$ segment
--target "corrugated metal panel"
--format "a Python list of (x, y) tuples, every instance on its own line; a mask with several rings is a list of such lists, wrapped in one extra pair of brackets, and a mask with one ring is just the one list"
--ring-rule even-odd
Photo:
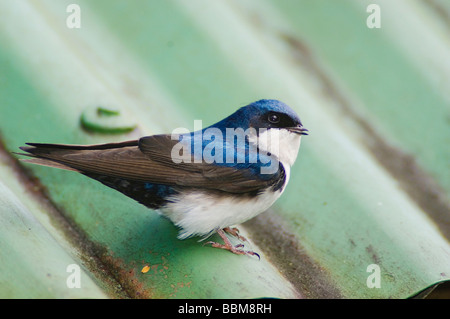
[[(0, 197), (2, 201), (0, 243), (0, 260), (5, 269), (0, 282), (15, 283), (0, 287), (2, 297), (62, 297), (241, 298), (275, 297), (284, 298), (407, 298), (450, 277), (449, 215), (449, 99), (450, 55), (448, 7), (445, 1), (201, 1), (79, 1), (81, 29), (67, 28), (69, 1), (5, 1), (0, 2), (0, 130), (6, 151), (15, 151), (26, 142), (94, 143), (124, 140), (148, 134), (171, 132), (176, 127), (193, 128), (193, 119), (201, 119), (206, 126), (233, 112), (238, 107), (261, 98), (278, 98), (296, 109), (311, 134), (305, 138), (287, 190), (272, 209), (244, 225), (243, 230), (262, 257), (260, 261), (204, 247), (195, 240), (177, 241), (176, 230), (169, 222), (122, 195), (76, 173), (18, 164), (7, 154), (2, 154)], [(126, 135), (89, 133), (80, 126), (82, 112), (98, 106), (121, 109), (121, 116), (139, 127)], [(68, 264), (81, 265), (83, 290), (67, 289)], [(367, 28), (368, 5), (377, 3), (381, 11), (381, 28)], [(24, 278), (15, 264), (49, 269), (36, 272), (32, 282)], [(374, 269), (380, 270), (380, 288), (369, 288)], [(140, 273), (145, 265), (151, 266), (148, 272)]]

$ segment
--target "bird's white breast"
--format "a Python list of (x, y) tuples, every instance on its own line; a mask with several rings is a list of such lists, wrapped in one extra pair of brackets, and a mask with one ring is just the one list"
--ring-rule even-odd
[(178, 238), (183, 239), (193, 236), (205, 236), (216, 230), (242, 223), (252, 218), (266, 210), (277, 200), (282, 193), (282, 189), (275, 192), (267, 190), (256, 197), (227, 196), (211, 194), (201, 191), (194, 191), (183, 193), (172, 203), (169, 203), (161, 212), (167, 217), (177, 226), (181, 228)]

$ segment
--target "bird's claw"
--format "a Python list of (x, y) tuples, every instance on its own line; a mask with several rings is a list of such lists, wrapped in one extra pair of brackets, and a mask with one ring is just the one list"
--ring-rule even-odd
[(260, 256), (258, 253), (251, 251), (246, 251), (238, 248), (243, 248), (244, 246), (243, 244), (239, 244), (234, 246), (233, 245), (221, 244), (216, 242), (210, 241), (207, 242), (203, 244), (205, 245), (209, 244), (214, 248), (218, 248), (222, 249), (227, 250), (235, 254), (242, 255), (256, 256), (260, 261)]
[(252, 251), (248, 251), (238, 248), (243, 248), (244, 246), (242, 243), (237, 245), (232, 245), (230, 241), (225, 234), (225, 232), (229, 233), (234, 236), (243, 241), (248, 241), (244, 237), (240, 236), (237, 228), (233, 228), (227, 227), (226, 228), (217, 230), (218, 235), (223, 239), (224, 243), (225, 244), (220, 244), (216, 242), (210, 241), (207, 242), (203, 245), (209, 244), (213, 247), (227, 250), (235, 254), (242, 255), (256, 256), (260, 261), (260, 256), (259, 254)]
[(248, 241), (245, 237), (240, 235), (239, 232), (239, 230), (235, 227), (227, 227), (223, 229), (223, 231), (233, 236), (242, 241)]

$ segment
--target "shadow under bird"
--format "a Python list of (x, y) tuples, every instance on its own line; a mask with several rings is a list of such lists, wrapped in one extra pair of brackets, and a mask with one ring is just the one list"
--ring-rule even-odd
[(290, 177), (290, 169), (297, 157), (302, 135), (307, 135), (308, 130), (304, 128), (297, 114), (287, 105), (277, 100), (260, 100), (241, 108), (221, 121), (201, 130), (176, 134), (164, 134), (143, 137), (137, 140), (95, 145), (77, 145), (30, 143), (20, 148), (34, 158), (22, 160), (31, 163), (79, 172), (125, 194), (142, 204), (158, 211), (180, 229), (178, 238), (183, 239), (194, 236), (207, 237), (217, 232), (225, 243), (206, 242), (214, 247), (225, 249), (233, 253), (260, 257), (257, 253), (243, 249), (243, 244), (233, 245), (226, 234), (237, 237), (242, 242), (247, 241), (234, 226), (243, 223), (268, 209), (283, 193)]

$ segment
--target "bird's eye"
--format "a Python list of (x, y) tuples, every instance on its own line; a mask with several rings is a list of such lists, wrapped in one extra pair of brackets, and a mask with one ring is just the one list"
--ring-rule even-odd
[(279, 116), (276, 114), (271, 113), (271, 114), (268, 115), (268, 121), (271, 123), (275, 124), (280, 122), (280, 116)]

